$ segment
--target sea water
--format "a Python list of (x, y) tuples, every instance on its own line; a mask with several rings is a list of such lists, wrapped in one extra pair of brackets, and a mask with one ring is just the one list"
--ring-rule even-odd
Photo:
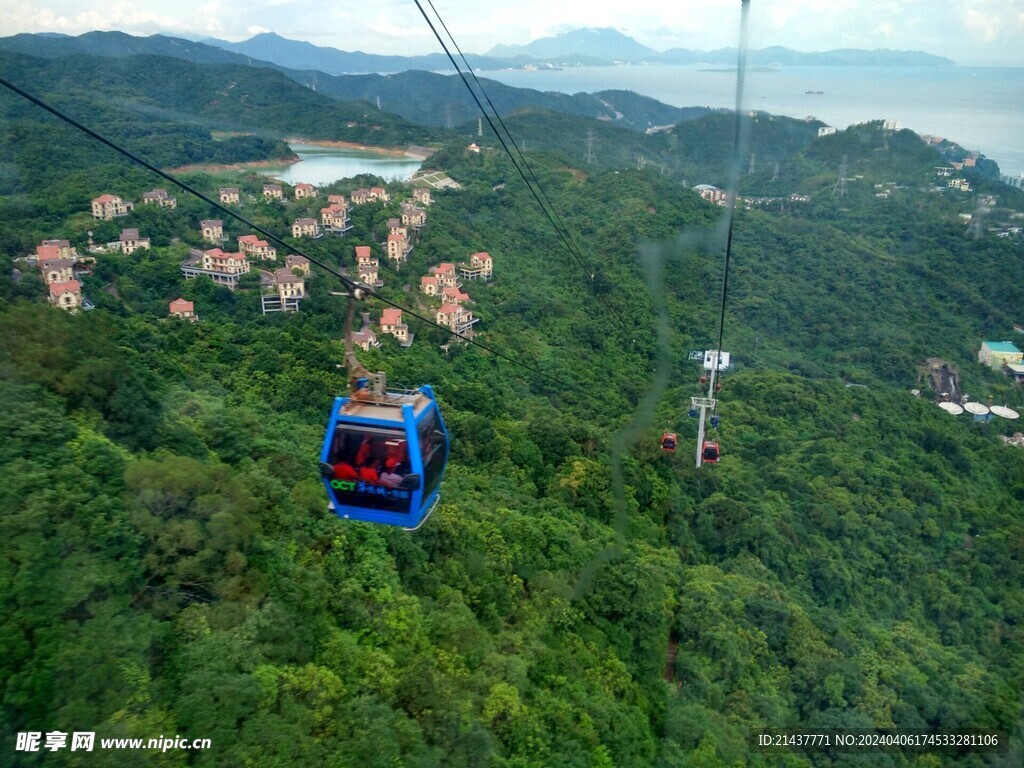
[[(943, 137), (996, 161), (1003, 174), (1014, 176), (1024, 173), (1024, 68), (952, 66), (880, 67), (773, 66), (752, 68), (747, 72), (743, 108), (800, 118), (810, 115), (838, 128), (872, 120), (892, 120), (917, 133)], [(736, 102), (736, 69), (681, 65), (623, 65), (602, 67), (578, 67), (555, 70), (479, 72), (480, 76), (518, 87), (567, 93), (630, 90), (677, 107), (694, 106), (733, 108)]]

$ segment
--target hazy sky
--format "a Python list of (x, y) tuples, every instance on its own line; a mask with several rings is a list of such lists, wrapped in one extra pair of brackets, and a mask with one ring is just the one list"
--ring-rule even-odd
[[(95, 29), (116, 30), (139, 35), (156, 33), (216, 37), (237, 41), (264, 30), (344, 50), (407, 55), (436, 52), (440, 49), (413, 0), (113, 0), (0, 0), (0, 37), (21, 32), (61, 32), (75, 35)], [(751, 47), (778, 45), (806, 51), (846, 47), (921, 50), (948, 57), (959, 63), (1024, 65), (1024, 0), (751, 0)], [(675, 47), (709, 50), (736, 45), (740, 1), (736, 0), (637, 0), (628, 3), (621, 0), (517, 0), (503, 3), (492, 0), (432, 0), (464, 53), (485, 53), (496, 44), (521, 44), (581, 27), (614, 27), (657, 51)], [(429, 13), (430, 0), (420, 0)]]

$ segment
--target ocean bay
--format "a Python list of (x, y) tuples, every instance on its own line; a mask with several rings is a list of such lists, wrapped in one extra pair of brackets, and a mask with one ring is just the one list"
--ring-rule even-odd
[[(941, 136), (995, 160), (1005, 175), (1024, 174), (1024, 71), (1022, 67), (874, 67), (781, 66), (752, 68), (747, 74), (743, 108), (796, 117), (813, 116), (838, 128), (875, 119), (895, 120), (917, 133)], [(622, 65), (529, 71), (511, 70), (481, 72), (482, 76), (511, 86), (567, 93), (630, 90), (674, 106), (706, 106), (714, 108), (734, 108), (736, 71), (685, 65)]]

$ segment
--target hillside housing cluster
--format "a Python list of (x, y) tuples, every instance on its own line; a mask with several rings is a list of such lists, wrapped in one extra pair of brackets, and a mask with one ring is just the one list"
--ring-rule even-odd
[[(190, 247), (179, 269), (187, 280), (202, 276), (234, 292), (245, 275), (251, 274), (253, 261), (267, 266), (259, 269), (262, 312), (297, 311), (306, 294), (306, 280), (312, 277), (309, 260), (295, 253), (280, 256), (276, 247), (256, 233), (237, 236), (232, 249), (222, 219), (201, 219), (195, 226), (193, 241), (199, 240), (205, 247)], [(353, 207), (374, 203), (397, 207), (387, 221), (387, 233), (381, 243), (354, 245), (354, 264), (341, 264), (344, 271), (371, 288), (381, 288), (380, 261), (373, 251), (376, 247), (397, 272), (408, 259), (417, 238), (427, 221), (426, 208), (432, 204), (431, 189), (414, 187), (409, 199), (395, 201), (387, 188), (375, 187), (354, 189), (346, 194), (328, 194), (318, 216), (298, 215), (292, 220), (291, 234), (294, 239), (347, 235), (353, 227), (349, 214)], [(124, 228), (116, 241), (96, 244), (89, 238), (90, 257), (81, 258), (67, 240), (44, 240), (36, 249), (36, 258), (49, 290), (51, 303), (70, 312), (93, 307), (82, 294), (80, 276), (89, 271), (96, 253), (119, 253), (127, 255), (152, 247), (150, 240), (136, 228)], [(490, 281), (493, 277), (493, 259), (488, 252), (476, 252), (462, 262), (445, 262), (435, 266), (420, 281), (420, 298), (438, 324), (450, 329), (456, 337), (471, 338), (477, 319), (468, 306), (473, 301), (463, 289), (463, 281)], [(246, 193), (238, 187), (221, 187), (217, 194), (222, 205), (233, 206), (262, 202), (272, 205), (300, 204), (308, 215), (309, 203), (321, 197), (318, 187), (300, 182), (289, 189), (282, 183), (267, 183), (262, 186), (262, 195)], [(91, 200), (92, 217), (98, 221), (112, 221), (134, 212), (136, 203), (110, 192)], [(377, 325), (380, 333), (393, 335), (403, 346), (410, 346), (414, 338), (398, 309), (384, 309)], [(174, 210), (178, 201), (163, 188), (144, 192), (138, 204)], [(193, 322), (200, 318), (194, 303), (181, 297), (169, 302), (167, 315)], [(356, 335), (356, 343), (365, 349), (380, 345), (375, 328), (365, 313), (362, 327)]]

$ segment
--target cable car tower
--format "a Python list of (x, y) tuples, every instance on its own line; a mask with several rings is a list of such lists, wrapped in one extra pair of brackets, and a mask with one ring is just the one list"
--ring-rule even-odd
[(705, 440), (707, 416), (710, 410), (712, 427), (717, 426), (717, 400), (714, 395), (720, 385), (716, 380), (720, 371), (727, 369), (730, 363), (730, 353), (716, 350), (708, 350), (704, 352), (703, 367), (707, 374), (701, 377), (702, 382), (707, 378), (708, 386), (708, 392), (706, 397), (691, 397), (691, 409), (699, 410), (699, 422), (696, 452), (696, 468), (700, 468), (703, 463), (717, 463), (719, 459), (719, 448), (717, 442)]

